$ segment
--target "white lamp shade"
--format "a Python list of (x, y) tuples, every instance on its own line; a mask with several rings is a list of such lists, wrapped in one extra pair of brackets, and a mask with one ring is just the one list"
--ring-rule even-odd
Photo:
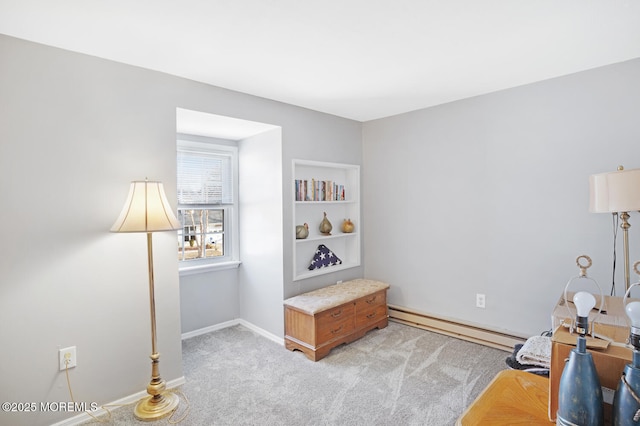
[(167, 231), (179, 229), (180, 225), (171, 208), (166, 197), (162, 182), (144, 181), (132, 181), (127, 199), (119, 217), (111, 228), (111, 232), (146, 232)]
[(590, 199), (589, 211), (596, 213), (603, 213), (640, 211), (640, 169), (635, 169), (631, 170), (622, 170), (592, 175), (589, 177)]

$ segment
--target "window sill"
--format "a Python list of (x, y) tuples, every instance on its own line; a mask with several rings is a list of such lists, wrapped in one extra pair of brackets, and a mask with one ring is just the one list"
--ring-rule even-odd
[(179, 276), (185, 276), (203, 273), (214, 272), (230, 269), (234, 269), (239, 267), (241, 263), (240, 261), (226, 261), (228, 262), (223, 262), (208, 264), (204, 264), (189, 266), (184, 266), (179, 269)]

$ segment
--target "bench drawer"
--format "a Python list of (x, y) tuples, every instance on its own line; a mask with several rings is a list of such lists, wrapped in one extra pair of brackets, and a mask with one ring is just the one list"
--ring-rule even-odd
[(376, 322), (385, 318), (387, 318), (387, 309), (386, 305), (377, 305), (358, 312), (356, 319), (356, 328), (360, 328)]
[(355, 308), (353, 302), (324, 312), (317, 315), (316, 320), (317, 331), (316, 338), (316, 345), (320, 346), (332, 340), (343, 336), (349, 333), (354, 329), (355, 323)]

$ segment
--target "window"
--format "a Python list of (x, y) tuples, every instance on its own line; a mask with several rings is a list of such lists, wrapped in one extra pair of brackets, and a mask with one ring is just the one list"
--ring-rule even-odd
[(182, 226), (178, 233), (178, 256), (181, 271), (207, 269), (227, 265), (238, 265), (237, 225), (238, 221), (237, 200), (237, 147), (211, 143), (177, 140), (177, 179), (178, 219)]

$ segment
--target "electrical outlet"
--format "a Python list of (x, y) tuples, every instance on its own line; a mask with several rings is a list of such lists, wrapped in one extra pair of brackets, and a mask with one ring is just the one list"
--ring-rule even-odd
[(59, 367), (60, 371), (64, 371), (67, 368), (72, 368), (77, 366), (76, 346), (71, 346), (73, 347), (68, 347), (63, 349), (59, 349)]
[(481, 308), (485, 308), (485, 294), (476, 294), (476, 307)]
[(342, 284), (343, 281), (341, 280), (339, 280), (335, 283), (338, 284)]

